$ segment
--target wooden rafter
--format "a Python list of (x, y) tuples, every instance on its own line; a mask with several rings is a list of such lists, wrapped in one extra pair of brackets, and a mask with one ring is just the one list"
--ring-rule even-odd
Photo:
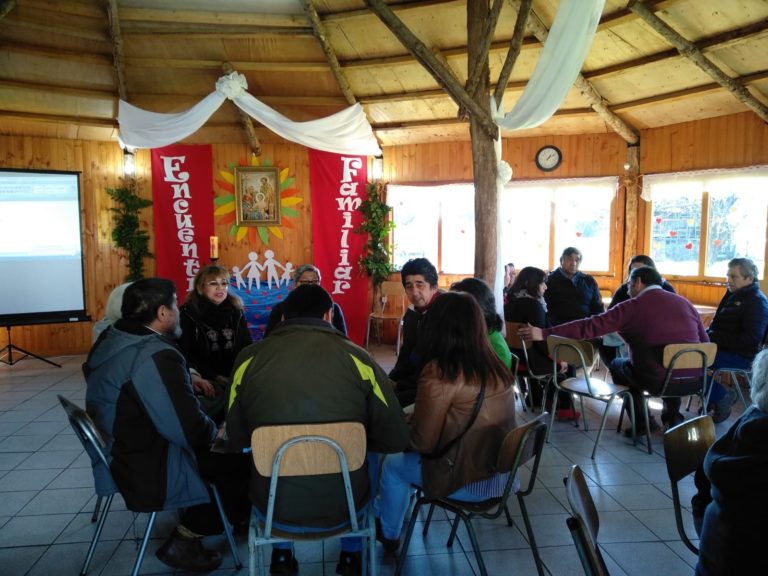
[(482, 126), (489, 136), (495, 138), (498, 133), (498, 129), (488, 113), (484, 110), (469, 96), (452, 71), (439, 60), (402, 22), (382, 0), (365, 0), (369, 7), (400, 41), (422, 64), (425, 68), (448, 93), (460, 107), (464, 107)]
[(125, 78), (125, 72), (123, 48), (123, 42), (118, 11), (117, 0), (106, 0), (106, 6), (108, 15), (112, 45), (113, 59), (113, 64), (119, 97), (121, 100), (128, 101)]
[(694, 43), (688, 41), (641, 2), (636, 0), (631, 0), (628, 7), (655, 31), (671, 44), (684, 56), (709, 75), (721, 86), (730, 92), (741, 102), (756, 113), (763, 121), (768, 122), (768, 108), (758, 100), (736, 79), (730, 77), (704, 56)]
[[(481, 35), (481, 42), (478, 47), (477, 59), (484, 61), (488, 59), (489, 50), (491, 46), (499, 16), (504, 0), (493, 0), (493, 4), (487, 19), (485, 21), (483, 31)], [(467, 92), (471, 97), (476, 98), (479, 84), (481, 79), (480, 67), (475, 67), (466, 84), (466, 88)]]
[(508, 52), (497, 82), (494, 93), (494, 99), (498, 107), (501, 103), (503, 95), (507, 88), (512, 70), (521, 50), (526, 24), (532, 5), (533, 0), (522, 0), (516, 21), (512, 39), (511, 39)]
[[(637, 144), (639, 140), (639, 135), (636, 129), (628, 124), (609, 109), (607, 103), (593, 86), (585, 79), (583, 75), (579, 74), (574, 85), (588, 101), (590, 105), (606, 124), (621, 136), (626, 141), (630, 144)], [(550, 33), (548, 29), (532, 10), (528, 19), (528, 27), (543, 44)], [(519, 12), (521, 7), (521, 0), (509, 0), (510, 4)]]
[(344, 75), (334, 50), (328, 40), (326, 30), (314, 5), (312, 0), (302, 0), (302, 4), (306, 15), (312, 26), (315, 36), (320, 44), (333, 73), (345, 98), (350, 105), (356, 103), (356, 99), (351, 89), (348, 81)]
[[(252, 119), (247, 113), (233, 103), (231, 104), (236, 107), (242, 126), (246, 134), (246, 137), (252, 152), (256, 157), (261, 156), (262, 149), (260, 141), (256, 133)], [(221, 66), (222, 71), (227, 75), (235, 70), (229, 62), (224, 62)]]
[(0, 19), (10, 12), (16, 5), (16, 0), (0, 0)]

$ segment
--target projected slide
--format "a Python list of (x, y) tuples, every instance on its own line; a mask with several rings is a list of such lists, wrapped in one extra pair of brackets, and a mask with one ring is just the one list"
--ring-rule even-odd
[(74, 321), (85, 317), (85, 307), (79, 189), (79, 174), (70, 172), (47, 172), (0, 170), (0, 268), (2, 275), (0, 282), (0, 325)]

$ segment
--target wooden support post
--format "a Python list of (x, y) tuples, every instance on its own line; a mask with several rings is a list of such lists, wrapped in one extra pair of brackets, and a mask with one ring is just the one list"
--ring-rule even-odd
[[(235, 105), (237, 110), (250, 147), (253, 154), (258, 157), (261, 156), (262, 148), (251, 117), (244, 111)], [(224, 62), (222, 65), (222, 70), (226, 75), (234, 71), (233, 66), (228, 62)]]
[(638, 209), (640, 193), (639, 162), (640, 146), (629, 146), (627, 150), (627, 163), (629, 167), (625, 171), (623, 183), (625, 194), (623, 258), (620, 263), (621, 269), (616, 273), (622, 277), (632, 257), (637, 254), (637, 240), (639, 232), (638, 219)]

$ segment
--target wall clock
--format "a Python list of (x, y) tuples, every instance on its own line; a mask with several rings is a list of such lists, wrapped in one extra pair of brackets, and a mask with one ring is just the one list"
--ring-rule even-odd
[(552, 171), (559, 167), (562, 161), (562, 153), (559, 148), (552, 145), (542, 146), (536, 154), (535, 158), (535, 162), (538, 168), (543, 171)]

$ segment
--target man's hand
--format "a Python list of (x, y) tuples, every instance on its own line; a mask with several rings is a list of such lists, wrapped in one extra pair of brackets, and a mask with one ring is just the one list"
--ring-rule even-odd
[(193, 388), (196, 393), (201, 394), (209, 398), (213, 398), (215, 395), (215, 390), (212, 384), (207, 380), (196, 374), (192, 374), (191, 379)]
[(540, 328), (531, 326), (529, 323), (528, 325), (518, 328), (518, 334), (521, 338), (527, 342), (538, 341), (543, 341), (543, 330)]

